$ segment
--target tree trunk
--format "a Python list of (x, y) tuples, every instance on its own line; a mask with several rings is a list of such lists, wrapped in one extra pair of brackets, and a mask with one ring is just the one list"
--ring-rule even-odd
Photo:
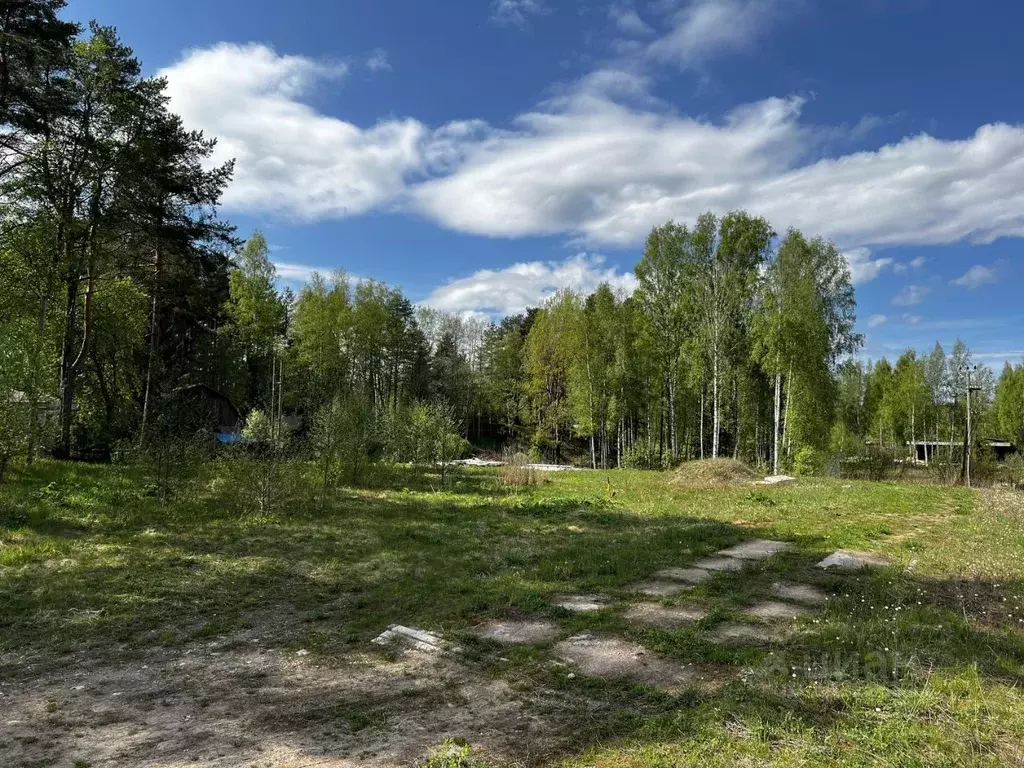
[(720, 414), (719, 391), (719, 363), (717, 345), (717, 340), (716, 340), (713, 358), (713, 425), (712, 448), (712, 459), (718, 459), (719, 450)]
[(705, 459), (704, 443), (705, 423), (705, 387), (702, 379), (700, 390), (700, 405), (699, 428), (700, 457), (701, 461)]
[(781, 413), (781, 371), (777, 369), (775, 379), (774, 406), (773, 463), (773, 474), (778, 476), (779, 472), (780, 423)]

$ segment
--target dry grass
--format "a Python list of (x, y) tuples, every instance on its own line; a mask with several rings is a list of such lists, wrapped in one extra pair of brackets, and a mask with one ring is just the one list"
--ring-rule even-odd
[(526, 454), (521, 452), (505, 451), (502, 458), (504, 464), (500, 469), (500, 477), (502, 485), (509, 487), (526, 487), (536, 485), (540, 482), (538, 471), (531, 467), (531, 458)]
[(709, 459), (685, 462), (672, 476), (670, 483), (678, 486), (695, 489), (709, 489), (747, 485), (760, 478), (758, 474), (741, 462), (731, 459)]

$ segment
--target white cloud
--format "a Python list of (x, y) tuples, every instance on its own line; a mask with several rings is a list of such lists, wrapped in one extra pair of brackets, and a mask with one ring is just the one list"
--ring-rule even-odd
[(745, 50), (770, 29), (794, 3), (783, 0), (692, 0), (674, 13), (669, 32), (649, 46), (647, 54), (655, 60), (674, 63), (684, 67), (693, 67), (708, 59), (730, 53)]
[(923, 316), (907, 313), (903, 313), (902, 318), (903, 322), (908, 325), (917, 325), (921, 323), (923, 319)]
[(637, 36), (649, 35), (654, 33), (654, 29), (642, 19), (634, 8), (624, 5), (616, 4), (609, 7), (609, 17), (620, 31), (628, 35)]
[(893, 263), (892, 258), (872, 258), (870, 249), (862, 247), (849, 250), (845, 254), (850, 270), (852, 282), (856, 285), (871, 281), (877, 277), (885, 267)]
[(499, 130), (477, 119), (432, 128), (410, 118), (390, 118), (364, 128), (318, 111), (306, 103), (316, 85), (342, 77), (345, 67), (277, 53), (264, 46), (223, 44), (190, 53), (164, 72), (174, 107), (189, 126), (219, 137), (217, 159), (237, 158), (236, 176), (225, 197), (227, 207), (252, 212), (273, 212), (308, 220), (349, 216), (376, 210), (413, 210), (452, 230), (488, 236), (566, 235), (592, 245), (636, 247), (653, 226), (672, 218), (689, 222), (706, 209), (721, 212), (742, 208), (767, 217), (780, 232), (791, 226), (836, 239), (847, 250), (857, 279), (868, 280), (891, 263), (856, 249), (875, 246), (933, 244), (1024, 236), (1024, 125), (986, 124), (963, 140), (943, 140), (922, 134), (872, 150), (813, 160), (813, 150), (830, 131), (801, 122), (802, 98), (774, 98), (742, 106), (716, 120), (679, 115), (650, 95), (647, 76), (634, 69), (600, 68), (515, 120), (512, 130)]
[(867, 320), (867, 325), (869, 329), (876, 328), (884, 324), (888, 321), (888, 317), (883, 314), (872, 314)]
[(965, 274), (958, 278), (951, 281), (951, 284), (969, 289), (974, 290), (986, 284), (993, 283), (997, 281), (996, 265), (988, 266), (979, 264), (971, 267)]
[(389, 61), (387, 51), (381, 48), (376, 48), (369, 56), (366, 61), (366, 67), (371, 71), (391, 71), (392, 67)]
[(915, 269), (920, 269), (926, 262), (926, 258), (923, 256), (917, 256), (909, 262), (910, 266)]
[(542, 0), (493, 0), (491, 20), (499, 24), (527, 28), (529, 17), (533, 16), (544, 15), (550, 12)]
[(892, 302), (894, 306), (908, 307), (917, 305), (923, 302), (925, 298), (932, 290), (925, 286), (912, 284), (907, 286), (903, 289), (894, 297)]
[(276, 270), (278, 278), (286, 282), (301, 283), (308, 282), (314, 272), (318, 271), (322, 274), (327, 274), (331, 270), (320, 267), (315, 267), (308, 265), (275, 261), (274, 266)]
[(583, 292), (592, 292), (603, 282), (630, 293), (635, 289), (636, 281), (632, 273), (622, 273), (611, 267), (606, 267), (602, 255), (579, 253), (560, 262), (548, 262), (538, 261), (515, 264), (500, 270), (480, 270), (467, 277), (456, 279), (434, 290), (423, 303), (443, 311), (458, 313), (470, 311), (499, 316), (519, 313), (530, 307), (540, 306), (562, 288), (570, 288)]
[(190, 51), (181, 61), (159, 73), (167, 78), (172, 107), (189, 125), (219, 138), (216, 160), (237, 159), (235, 177), (223, 200), (228, 208), (278, 213), (309, 219), (359, 214), (390, 203), (405, 190), (407, 175), (423, 167), (423, 142), (429, 139), (429, 130), (413, 119), (389, 119), (366, 129), (320, 113), (301, 101), (320, 81), (340, 79), (346, 72), (344, 65), (325, 65), (304, 57), (280, 55), (264, 45), (237, 45), (222, 43), (212, 48)]

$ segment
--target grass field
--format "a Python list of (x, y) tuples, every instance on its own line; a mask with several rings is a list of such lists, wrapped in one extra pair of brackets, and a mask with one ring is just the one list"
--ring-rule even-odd
[[(273, 511), (257, 514), (245, 502), (253, 480), (244, 465), (224, 462), (202, 466), (164, 502), (142, 468), (42, 463), (0, 489), (0, 766), (228, 765), (287, 766), (411, 765), (456, 766), (1015, 765), (1024, 757), (1024, 494), (808, 478), (784, 487), (689, 490), (669, 484), (669, 474), (620, 471), (559, 473), (534, 488), (509, 493), (490, 470), (463, 470), (444, 492), (431, 487), (438, 479), (401, 469), (373, 488), (337, 490), (324, 504), (300, 476), (286, 478), (291, 492)], [(536, 617), (556, 622), (562, 639), (584, 630), (637, 642), (654, 655), (707, 670), (702, 681), (668, 692), (622, 679), (592, 678), (556, 661), (550, 644), (505, 648), (468, 632), (486, 619)], [(703, 607), (706, 617), (680, 629), (661, 629), (625, 620), (631, 584), (754, 536), (791, 541), (796, 548), (739, 573), (725, 573), (664, 604)], [(710, 640), (716, 626), (736, 620), (778, 580), (814, 585), (831, 595), (825, 606), (788, 625), (781, 643), (725, 645)], [(435, 631), (461, 646), (461, 652), (438, 657), (400, 656), (376, 649), (369, 641), (393, 622)], [(890, 556), (893, 566), (853, 573), (824, 572), (813, 565), (838, 547)], [(613, 601), (605, 610), (577, 615), (548, 604), (553, 594), (599, 592)]]

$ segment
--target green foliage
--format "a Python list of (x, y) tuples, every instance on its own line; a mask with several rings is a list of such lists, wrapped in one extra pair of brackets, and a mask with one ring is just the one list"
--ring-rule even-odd
[(792, 468), (795, 475), (802, 476), (821, 474), (824, 469), (825, 459), (824, 454), (813, 447), (809, 445), (803, 445), (796, 453), (793, 459), (793, 463)]
[(423, 762), (419, 764), (419, 768), (486, 768), (486, 764), (475, 759), (472, 755), (473, 751), (471, 746), (465, 741), (457, 739), (447, 739), (443, 744), (431, 750), (430, 756)]

